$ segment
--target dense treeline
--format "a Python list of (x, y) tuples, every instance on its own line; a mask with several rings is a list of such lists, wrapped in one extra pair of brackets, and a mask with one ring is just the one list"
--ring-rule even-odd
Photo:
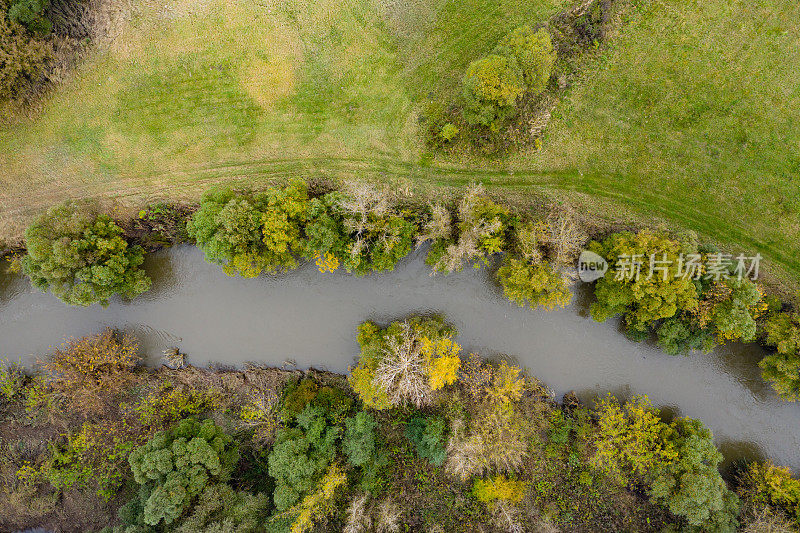
[(349, 376), (255, 368), (217, 373), (192, 368), (149, 370), (139, 365), (135, 340), (112, 331), (69, 341), (46, 357), (33, 375), (13, 365), (2, 367), (0, 378), (0, 528), (5, 530), (44, 524), (66, 531), (160, 532), (399, 531), (735, 531), (793, 531), (799, 523), (800, 481), (783, 468), (756, 462), (741, 468), (729, 486), (717, 470), (722, 457), (699, 420), (680, 418), (668, 421), (641, 396), (622, 403), (610, 395), (586, 406), (572, 400), (557, 405), (547, 387), (506, 362), (490, 363), (473, 354), (463, 358), (452, 328), (438, 317), (412, 317), (383, 327), (369, 321), (359, 327), (360, 358)]
[[(503, 257), (494, 274), (506, 297), (522, 306), (550, 309), (567, 305), (572, 299), (569, 285), (574, 279), (574, 264), (583, 248), (603, 256), (610, 265), (605, 275), (595, 283), (591, 316), (599, 321), (622, 315), (630, 337), (637, 340), (651, 339), (672, 355), (710, 350), (729, 341), (760, 341), (772, 350), (760, 363), (763, 375), (786, 400), (800, 399), (800, 320), (797, 313), (764, 294), (763, 288), (741, 272), (741, 262), (720, 253), (715, 247), (700, 244), (693, 233), (672, 235), (662, 230), (624, 231), (591, 238), (576, 216), (560, 209), (541, 219), (530, 218), (492, 200), (481, 186), (469, 188), (455, 205), (436, 201), (424, 206), (406, 204), (387, 189), (363, 183), (348, 183), (341, 189), (313, 196), (302, 181), (257, 192), (214, 189), (205, 194), (195, 213), (158, 203), (141, 212), (130, 232), (147, 234), (146, 240), (156, 245), (188, 238), (205, 252), (207, 260), (222, 264), (226, 274), (250, 277), (296, 269), (302, 260), (314, 261), (322, 273), (342, 268), (358, 275), (390, 270), (415, 247), (425, 244), (430, 248), (426, 260), (434, 272), (445, 274), (470, 266), (487, 268)], [(121, 225), (85, 205), (70, 203), (55, 207), (35, 221), (26, 232), (28, 253), (20, 263), (37, 288), (48, 289), (71, 305), (105, 304), (114, 293), (130, 299), (150, 288), (150, 281), (142, 267), (144, 250), (128, 242)], [(663, 265), (655, 275), (633, 275), (631, 257)], [(687, 275), (686, 257), (692, 258), (693, 275)]]

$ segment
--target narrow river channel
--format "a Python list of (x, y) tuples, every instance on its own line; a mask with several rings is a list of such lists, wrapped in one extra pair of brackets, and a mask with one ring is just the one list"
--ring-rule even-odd
[(459, 330), (458, 340), (467, 352), (513, 358), (560, 395), (574, 389), (584, 399), (610, 392), (622, 397), (646, 393), (655, 405), (668, 409), (673, 414), (699, 418), (714, 431), (715, 439), (728, 460), (765, 457), (800, 471), (800, 405), (779, 400), (760, 376), (756, 363), (762, 355), (759, 346), (736, 344), (688, 357), (672, 357), (647, 344), (629, 341), (619, 330), (618, 322), (599, 324), (588, 317), (585, 290), (568, 309), (547, 312), (522, 309), (504, 299), (486, 271), (469, 269), (457, 274), (431, 276), (420, 252), (410, 255), (391, 273), (358, 277), (342, 273), (322, 274), (311, 264), (288, 274), (247, 279), (226, 277), (219, 266), (205, 263), (202, 252), (188, 245), (151, 255), (146, 266), (154, 281), (151, 291), (128, 303), (113, 300), (108, 307), (73, 308), (50, 295), (36, 291), (24, 276), (3, 274), (0, 278), (0, 356), (29, 365), (67, 338), (96, 332), (107, 326), (135, 333), (150, 364), (159, 364), (163, 349), (178, 346), (195, 366), (215, 364), (235, 366), (248, 362), (279, 366), (290, 360), (300, 368), (313, 367), (345, 372), (357, 353), (356, 326), (367, 318), (383, 323), (415, 313), (440, 313)]

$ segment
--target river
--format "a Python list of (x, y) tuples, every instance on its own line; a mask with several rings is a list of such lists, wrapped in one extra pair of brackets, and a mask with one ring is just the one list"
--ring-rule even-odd
[(356, 326), (368, 318), (382, 323), (416, 313), (440, 313), (460, 331), (457, 339), (465, 351), (492, 357), (504, 355), (511, 357), (554, 390), (559, 397), (572, 389), (585, 400), (610, 392), (622, 397), (646, 393), (654, 404), (674, 414), (698, 418), (711, 428), (727, 460), (765, 457), (800, 471), (800, 406), (780, 400), (760, 377), (756, 363), (763, 354), (757, 345), (732, 344), (709, 353), (675, 358), (648, 344), (631, 342), (620, 331), (619, 322), (595, 323), (588, 315), (588, 292), (584, 288), (569, 308), (553, 311), (526, 310), (506, 301), (486, 270), (465, 269), (462, 273), (431, 276), (422, 253), (416, 251), (389, 273), (359, 277), (342, 273), (322, 274), (311, 264), (287, 274), (249, 279), (226, 277), (219, 266), (205, 263), (202, 252), (191, 246), (181, 246), (149, 256), (145, 265), (153, 280), (153, 289), (132, 302), (112, 301), (108, 307), (70, 308), (51, 295), (34, 290), (24, 276), (4, 274), (0, 278), (0, 356), (29, 365), (66, 338), (97, 332), (108, 326), (136, 334), (148, 363), (159, 364), (164, 349), (175, 347), (188, 354), (188, 363), (200, 366), (214, 364), (237, 367), (248, 361), (281, 367), (287, 360), (300, 368), (313, 367), (345, 372), (357, 354)]

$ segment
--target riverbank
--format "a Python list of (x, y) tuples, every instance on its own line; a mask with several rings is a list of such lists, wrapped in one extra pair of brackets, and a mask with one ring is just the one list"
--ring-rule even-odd
[[(288, 440), (302, 435), (304, 415), (331, 409), (322, 427), (342, 428), (332, 435), (341, 450), (325, 459), (311, 479), (324, 485), (329, 474), (344, 468), (322, 511), (317, 507), (309, 519), (326, 530), (371, 531), (364, 523), (388, 523), (390, 532), (398, 526), (420, 531), (507, 531), (513, 526), (526, 531), (661, 531), (668, 525), (683, 528), (687, 520), (709, 525), (723, 509), (704, 499), (697, 515), (672, 514), (650, 491), (648, 477), (623, 482), (607, 469), (612, 456), (597, 460), (597, 454), (609, 453), (610, 435), (631, 430), (634, 421), (648, 411), (649, 424), (675, 414), (651, 409), (645, 400), (633, 398), (623, 416), (615, 399), (583, 405), (574, 394), (566, 394), (562, 403), (545, 384), (507, 364), (489, 364), (465, 355), (457, 381), (440, 389), (420, 406), (406, 404), (389, 409), (360, 407), (361, 386), (351, 390), (352, 376), (310, 369), (307, 372), (251, 365), (241, 370), (137, 367), (125, 353), (135, 340), (108, 333), (74, 342), (42, 357), (49, 380), (42, 375), (4, 379), (0, 397), (0, 529), (44, 526), (48, 531), (96, 531), (107, 525), (131, 523), (130, 506), (123, 506), (136, 492), (130, 469), (139, 468), (132, 452), (147, 442), (153, 446), (174, 429), (204, 418), (237, 450), (227, 478), (183, 504), (168, 531), (197, 531), (198, 525), (227, 520), (257, 520), (242, 531), (287, 531), (307, 501), (286, 504), (276, 489), (283, 481), (277, 458)], [(78, 365), (84, 356), (106, 352), (105, 361), (95, 372), (83, 374)], [(752, 485), (742, 485), (744, 462), (727, 469), (730, 487), (755, 490)], [(286, 461), (318, 460), (315, 447), (292, 452)], [(487, 467), (468, 466), (475, 446), (483, 446)], [(744, 496), (740, 521), (751, 524), (754, 499)], [(440, 428), (417, 444), (409, 427)], [(491, 433), (491, 442), (466, 444), (477, 438), (474, 426)], [(607, 424), (630, 417), (631, 427), (619, 426), (610, 434)], [(371, 348), (363, 328), (359, 336), (363, 356)], [(251, 502), (234, 513), (221, 502)], [(721, 458), (714, 450), (710, 458), (713, 476)], [(676, 420), (675, 431), (696, 431)], [(780, 523), (781, 512), (761, 504)], [(393, 508), (390, 520), (379, 509)], [(697, 433), (697, 438), (709, 439), (711, 434)]]
[(588, 285), (578, 286), (572, 306), (550, 311), (523, 309), (505, 299), (488, 269), (432, 276), (424, 260), (426, 249), (419, 250), (399, 263), (393, 271), (361, 277), (339, 272), (321, 274), (313, 263), (292, 272), (253, 279), (225, 276), (217, 266), (204, 261), (200, 250), (185, 244), (149, 256), (144, 266), (154, 283), (151, 290), (129, 303), (114, 298), (108, 308), (66, 306), (51, 295), (34, 290), (23, 275), (0, 277), (0, 332), (6, 357), (30, 364), (69, 337), (93, 334), (108, 326), (137, 336), (148, 364), (159, 366), (163, 351), (177, 346), (195, 366), (243, 367), (248, 361), (275, 366), (315, 367), (345, 373), (359, 350), (354, 337), (355, 327), (366, 318), (383, 323), (414, 313), (440, 313), (460, 331), (457, 339), (466, 351), (490, 357), (506, 355), (545, 381), (560, 396), (574, 389), (584, 401), (611, 392), (621, 397), (647, 393), (655, 405), (674, 413), (704, 419), (729, 459), (767, 457), (800, 470), (796, 454), (800, 442), (800, 412), (794, 403), (781, 401), (761, 378), (757, 364), (764, 354), (757, 346), (732, 343), (709, 354), (697, 353), (689, 357), (670, 356), (651, 343), (635, 343), (622, 334), (620, 321), (597, 323), (587, 315), (592, 293)]

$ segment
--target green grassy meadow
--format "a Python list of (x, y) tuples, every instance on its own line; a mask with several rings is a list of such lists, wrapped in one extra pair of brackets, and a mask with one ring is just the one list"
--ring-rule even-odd
[(630, 210), (637, 217), (691, 228), (738, 251), (759, 252), (792, 279), (800, 280), (800, 49), (800, 6), (789, 0), (685, 0), (631, 0), (623, 30), (598, 52), (583, 76), (556, 108), (541, 151), (530, 150), (496, 161), (473, 156), (430, 154), (422, 143), (417, 120), (422, 103), (428, 98), (450, 101), (460, 90), (460, 80), (467, 63), (490, 50), (504, 33), (521, 23), (537, 23), (572, 4), (564, 0), (268, 0), (261, 2), (222, 0), (154, 0), (137, 4), (121, 36), (88, 59), (74, 78), (55, 90), (37, 116), (0, 131), (0, 237), (16, 238), (35, 213), (68, 197), (96, 196), (111, 199), (121, 208), (136, 208), (151, 199), (195, 200), (209, 184), (222, 181), (257, 185), (282, 176), (368, 177), (432, 187), (461, 185), (478, 179), (514, 193), (571, 197), (612, 218)]

